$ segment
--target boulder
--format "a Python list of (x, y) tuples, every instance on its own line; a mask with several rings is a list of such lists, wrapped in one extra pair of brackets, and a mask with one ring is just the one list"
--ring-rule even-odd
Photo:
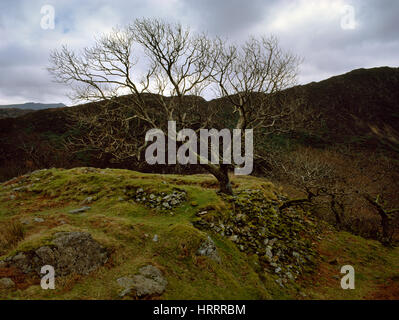
[(157, 268), (151, 265), (147, 265), (139, 269), (139, 274), (133, 276), (132, 278), (128, 277), (124, 277), (117, 279), (119, 285), (125, 289), (120, 293), (120, 297), (125, 297), (123, 296), (129, 295), (141, 298), (148, 296), (161, 295), (165, 291), (167, 284), (167, 280), (163, 276), (161, 271)]
[(16, 267), (25, 273), (35, 272), (40, 275), (41, 266), (50, 265), (54, 267), (56, 274), (61, 276), (73, 273), (84, 275), (88, 274), (107, 262), (108, 256), (106, 249), (93, 239), (89, 233), (81, 232), (60, 232), (55, 235), (52, 245), (44, 246), (40, 247), (33, 251), (25, 252), (21, 252), (14, 256), (7, 259), (8, 264)]

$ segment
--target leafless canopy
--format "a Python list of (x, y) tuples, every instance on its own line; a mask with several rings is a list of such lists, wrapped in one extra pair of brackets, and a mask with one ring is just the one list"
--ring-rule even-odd
[[(115, 29), (109, 34), (103, 35), (96, 39), (95, 44), (78, 53), (71, 50), (65, 46), (52, 52), (50, 59), (51, 64), (49, 71), (57, 81), (69, 84), (73, 90), (72, 98), (78, 101), (101, 101), (101, 112), (88, 110), (76, 112), (75, 117), (87, 133), (80, 141), (74, 141), (74, 145), (90, 145), (109, 154), (119, 160), (130, 157), (139, 156), (144, 146), (144, 140), (129, 136), (133, 126), (147, 129), (156, 128), (165, 129), (168, 120), (177, 121), (177, 126), (196, 129), (209, 128), (218, 112), (217, 108), (205, 108), (201, 95), (205, 92), (227, 99), (235, 112), (237, 129), (257, 128), (264, 129), (273, 127), (277, 120), (281, 119), (289, 113), (288, 109), (282, 107), (278, 108), (270, 101), (273, 94), (293, 84), (295, 80), (299, 61), (297, 57), (280, 49), (276, 38), (251, 38), (241, 46), (229, 44), (220, 38), (211, 38), (204, 34), (194, 33), (180, 24), (173, 24), (155, 19), (138, 19), (124, 28)], [(218, 167), (207, 167), (213, 174), (220, 173)], [(125, 94), (124, 99), (115, 98)], [(149, 108), (149, 100), (154, 102)]]

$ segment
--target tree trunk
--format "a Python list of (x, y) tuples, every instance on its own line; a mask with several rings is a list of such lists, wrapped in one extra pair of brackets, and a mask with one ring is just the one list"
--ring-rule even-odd
[(209, 164), (203, 165), (203, 167), (213, 175), (215, 176), (219, 183), (220, 191), (220, 192), (225, 194), (232, 195), (233, 193), (231, 184), (230, 179), (228, 173), (228, 166), (224, 165), (220, 165), (219, 167), (215, 165)]
[(382, 206), (379, 202), (379, 198), (378, 196), (376, 200), (373, 200), (368, 194), (364, 195), (365, 199), (376, 208), (381, 218), (382, 232), (382, 241), (380, 241), (384, 244), (390, 244), (392, 240), (393, 230), (393, 228), (389, 214)]

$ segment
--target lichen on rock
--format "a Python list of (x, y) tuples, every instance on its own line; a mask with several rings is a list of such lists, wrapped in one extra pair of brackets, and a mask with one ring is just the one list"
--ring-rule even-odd
[(296, 278), (303, 272), (311, 269), (316, 259), (313, 243), (317, 232), (316, 224), (313, 218), (306, 212), (300, 209), (288, 208), (280, 210), (283, 198), (269, 199), (265, 197), (261, 190), (243, 190), (232, 196), (222, 195), (223, 199), (230, 204), (231, 211), (227, 212), (208, 211), (204, 214), (197, 214), (197, 218), (193, 224), (200, 229), (210, 230), (222, 236), (227, 237), (236, 244), (239, 250), (248, 254), (256, 254), (265, 269), (280, 276), (285, 282)]
[(50, 265), (54, 267), (56, 275), (61, 276), (67, 275), (72, 273), (84, 275), (88, 274), (107, 262), (108, 258), (107, 250), (94, 240), (90, 234), (85, 232), (60, 232), (54, 235), (51, 245), (42, 246), (36, 249), (25, 252), (20, 252), (13, 256), (9, 257), (4, 261), (6, 265), (15, 267), (26, 273), (35, 273), (39, 275), (42, 267), (46, 265)]

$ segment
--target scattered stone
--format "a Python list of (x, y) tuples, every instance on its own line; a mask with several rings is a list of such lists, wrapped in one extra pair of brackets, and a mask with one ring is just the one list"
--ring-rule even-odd
[(38, 223), (40, 223), (44, 222), (44, 219), (40, 218), (36, 218), (38, 217), (34, 218), (34, 221)]
[(158, 242), (158, 236), (159, 235), (155, 234), (152, 240), (155, 242)]
[(155, 194), (155, 193), (146, 194), (142, 188), (136, 190), (135, 194), (130, 195), (136, 202), (141, 203), (151, 208), (157, 209), (163, 211), (169, 211), (178, 206), (183, 202), (186, 201), (187, 196), (186, 191), (175, 188), (170, 194), (163, 192)]
[(266, 253), (265, 253), (268, 258), (271, 259), (273, 258), (273, 255), (270, 247), (267, 247), (266, 249)]
[(272, 246), (276, 243), (277, 239), (278, 238), (273, 238), (273, 239), (269, 241), (269, 245)]
[(26, 186), (23, 186), (14, 188), (13, 189), (14, 192), (24, 191), (28, 188)]
[(274, 281), (281, 286), (283, 289), (284, 287), (283, 282), (281, 278), (277, 279)]
[(287, 272), (286, 275), (288, 279), (293, 280), (295, 279), (291, 272)]
[(87, 211), (91, 209), (91, 207), (85, 206), (77, 209), (71, 210), (68, 212), (71, 214), (76, 214), (81, 213)]
[(20, 220), (22, 224), (29, 225), (31, 222), (31, 220), (29, 219), (22, 219)]
[(92, 196), (90, 196), (86, 198), (82, 201), (81, 205), (82, 203), (82, 205), (89, 204), (92, 202), (94, 198)]
[(213, 260), (219, 262), (221, 261), (220, 257), (218, 254), (215, 244), (209, 235), (207, 239), (201, 245), (197, 252), (197, 254), (203, 256), (207, 256)]
[(15, 283), (9, 278), (1, 278), (0, 281), (0, 288), (7, 289), (9, 289), (15, 287)]
[[(274, 273), (277, 269), (281, 275), (282, 282), (290, 280), (290, 276), (298, 275), (312, 268), (318, 258), (313, 246), (316, 242), (319, 231), (316, 224), (309, 224), (314, 218), (310, 217), (307, 213), (299, 208), (288, 208), (280, 210), (282, 200), (268, 199), (261, 190), (242, 190), (237, 192), (233, 196), (225, 195), (220, 195), (227, 203), (231, 203), (232, 210), (228, 213), (216, 211), (212, 211), (212, 215), (204, 215), (200, 212), (196, 213), (197, 218), (193, 223), (198, 229), (214, 232), (227, 237), (235, 243), (240, 251), (249, 254), (257, 254), (263, 268)], [(300, 236), (306, 233), (306, 237)], [(290, 272), (289, 277), (286, 272)]]

